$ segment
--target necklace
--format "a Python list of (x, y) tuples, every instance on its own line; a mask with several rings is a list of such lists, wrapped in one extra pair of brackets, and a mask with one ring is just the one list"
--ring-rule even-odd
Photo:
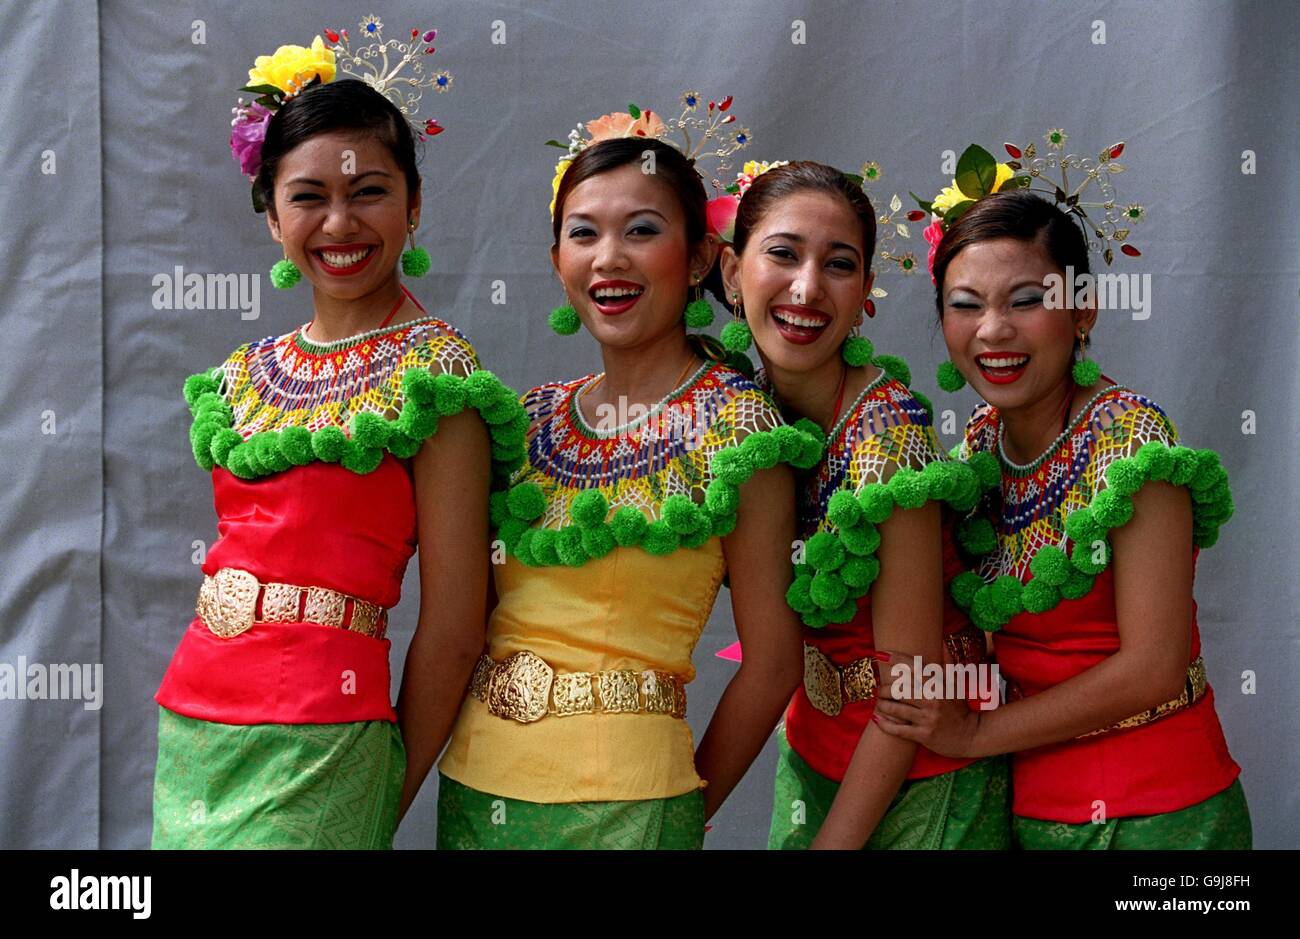
[(308, 334), (308, 329), (315, 323), (315, 319), (310, 323), (303, 326), (300, 331), (301, 336), (307, 343), (320, 348), (330, 348), (343, 344), (354, 343), (379, 334), (387, 328), (405, 301), (409, 299), (423, 315), (421, 319), (428, 318), (427, 312), (415, 297), (411, 295), (404, 285), (398, 284), (401, 294), (397, 301), (383, 321), (375, 328), (353, 336), (345, 337), (341, 339), (322, 342), (313, 341)]
[(579, 426), (584, 430), (600, 439), (606, 439), (619, 436), (657, 415), (670, 401), (679, 396), (684, 389), (694, 383), (702, 373), (712, 367), (712, 363), (706, 361), (687, 381), (687, 377), (696, 361), (696, 357), (692, 354), (668, 393), (653, 405), (645, 413), (626, 423), (610, 429), (600, 429), (590, 426), (583, 416), (578, 402), (605, 378), (604, 372), (579, 389), (571, 398), (571, 410)]

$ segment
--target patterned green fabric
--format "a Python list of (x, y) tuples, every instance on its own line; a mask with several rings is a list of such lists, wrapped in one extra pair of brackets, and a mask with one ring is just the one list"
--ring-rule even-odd
[(1012, 828), (1018, 846), (1026, 850), (1247, 850), (1252, 848), (1252, 826), (1241, 782), (1237, 779), (1230, 787), (1202, 802), (1177, 811), (1148, 816), (1113, 818), (1101, 823), (1070, 824), (1013, 815)]
[(405, 752), (397, 724), (381, 721), (332, 724), (279, 724), (231, 725), (189, 718), (160, 707), (154, 802), (153, 849), (231, 848), (236, 849), (391, 849), (405, 770)]
[(554, 849), (701, 850), (704, 838), (704, 803), (702, 791), (696, 790), (672, 798), (646, 800), (541, 804), (497, 796), (472, 789), (439, 773), (437, 848), (453, 850), (482, 849)]
[[(867, 843), (865, 850), (1004, 849), (1011, 848), (1009, 770), (1008, 758), (999, 756), (980, 760), (958, 770), (926, 779), (905, 781)], [(808, 849), (825, 819), (840, 785), (818, 773), (790, 747), (784, 733), (780, 735), (774, 802), (768, 849)]]

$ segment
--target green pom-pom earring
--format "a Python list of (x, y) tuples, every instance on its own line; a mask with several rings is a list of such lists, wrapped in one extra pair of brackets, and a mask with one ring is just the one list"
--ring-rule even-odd
[(564, 336), (572, 335), (580, 329), (581, 321), (574, 307), (570, 303), (554, 308), (549, 315), (549, 326), (556, 334)]
[(270, 270), (270, 279), (273, 287), (280, 289), (289, 289), (296, 285), (302, 278), (302, 273), (292, 261), (288, 259), (286, 253), (285, 257), (275, 263)]
[(422, 247), (416, 247), (414, 243), (415, 220), (413, 217), (408, 223), (408, 229), (409, 249), (401, 254), (401, 265), (404, 275), (412, 277), (423, 277), (431, 269), (431, 260), (427, 250)]
[(841, 345), (841, 358), (850, 366), (857, 367), (867, 364), (872, 358), (874, 354), (874, 348), (869, 339), (856, 334), (856, 325), (854, 333), (847, 337)]
[(939, 365), (936, 375), (937, 383), (940, 389), (949, 393), (956, 392), (966, 385), (966, 381), (954, 364), (950, 361), (945, 361)]
[(1076, 384), (1082, 387), (1089, 387), (1097, 382), (1102, 374), (1097, 362), (1086, 359), (1085, 345), (1087, 337), (1087, 332), (1081, 329), (1079, 333), (1079, 347), (1080, 359), (1072, 366), (1072, 375)]
[(752, 332), (743, 316), (743, 307), (739, 300), (738, 293), (732, 292), (733, 310), (733, 320), (724, 326), (720, 334), (721, 341), (728, 351), (736, 353), (744, 353), (749, 349), (753, 342)]
[(693, 329), (705, 329), (714, 322), (714, 312), (707, 300), (702, 297), (697, 278), (693, 277), (692, 281), (695, 287), (695, 298), (686, 306), (684, 318), (686, 327)]
[(414, 247), (401, 254), (401, 263), (403, 274), (412, 277), (423, 277), (431, 269), (431, 259), (426, 249), (422, 247)]

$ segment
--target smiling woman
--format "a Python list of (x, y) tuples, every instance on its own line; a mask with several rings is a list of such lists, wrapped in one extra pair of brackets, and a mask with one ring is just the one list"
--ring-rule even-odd
[[(528, 457), (507, 493), (492, 496), (491, 514), (507, 550), (507, 562), (492, 569), (499, 602), (489, 618), (486, 647), (441, 765), (438, 842), (446, 848), (700, 848), (708, 820), (759, 753), (799, 677), (797, 623), (781, 597), (789, 580), (788, 551), (794, 535), (792, 466), (815, 462), (820, 443), (806, 429), (785, 426), (767, 396), (743, 375), (718, 361), (722, 350), (688, 340), (683, 309), (690, 286), (700, 282), (713, 263), (716, 247), (706, 236), (704, 187), (683, 154), (660, 140), (634, 137), (593, 142), (568, 163), (556, 191), (552, 260), (577, 317), (601, 346), (603, 374), (543, 384), (523, 396), (529, 418)], [(729, 580), (744, 661), (721, 699), (697, 751), (684, 718), (692, 655), (725, 575)], [(587, 125), (663, 131), (656, 118), (640, 111)], [(639, 415), (623, 422), (597, 419), (603, 413)]]
[(1013, 753), (1013, 832), (1022, 848), (1167, 849), (1251, 847), (1251, 826), (1237, 766), (1227, 748), (1202, 656), (1193, 585), (1198, 549), (1212, 545), (1233, 509), (1226, 473), (1214, 452), (1180, 446), (1174, 424), (1154, 401), (1077, 362), (1096, 322), (1095, 308), (1050, 308), (1046, 285), (1069, 270), (1088, 273), (1086, 233), (1056, 205), (1026, 191), (983, 194), (942, 235), (934, 255), (936, 301), (952, 365), (984, 399), (967, 424), (959, 455), (977, 469), (985, 494), (958, 530), (969, 570), (952, 580), (951, 596), (992, 639), (1010, 702), (994, 711), (973, 713), (933, 702), (881, 704), (881, 726), (891, 734), (961, 759)]
[(812, 420), (827, 432), (824, 457), (801, 482), (798, 523), (805, 551), (786, 599), (803, 620), (804, 680), (786, 711), (768, 845), (774, 848), (933, 849), (1006, 847), (1009, 843), (1006, 760), (955, 760), (887, 736), (872, 719), (877, 706), (898, 691), (877, 677), (885, 651), (975, 667), (984, 662), (984, 640), (944, 593), (944, 584), (961, 570), (954, 547), (955, 512), (977, 495), (972, 471), (945, 461), (926, 406), (909, 388), (910, 374), (899, 358), (872, 355), (869, 340), (846, 338), (862, 322), (873, 280), (870, 261), (876, 253), (876, 213), (862, 186), (831, 166), (804, 160), (775, 166), (757, 177), (738, 199), (732, 243), (724, 249), (722, 267), (725, 290), (744, 316), (779, 404), (789, 417)]
[[(246, 129), (236, 128), (241, 166), (254, 177), (273, 238), (284, 246), (279, 278), (293, 271), (312, 285), (313, 319), (291, 332), (241, 345), (222, 365), (190, 377), (184, 392), (194, 416), (190, 439), (197, 464), (212, 476), (220, 535), (207, 554), (196, 612), (161, 683), (153, 847), (385, 848), (443, 745), (482, 641), (487, 569), (489, 488), (522, 462), (526, 419), (513, 393), (480, 367), (473, 347), (457, 329), (429, 314), (401, 283), (396, 271), (403, 242), (418, 224), (421, 200), (412, 133), (403, 114), (377, 88), (357, 80), (334, 81), (333, 50), (283, 47), (276, 55), (305, 65), (282, 72), (258, 63), (284, 84), (255, 87), (277, 109), (267, 118), (259, 166), (250, 162)], [(404, 570), (419, 545), (420, 611), (395, 711), (389, 700), (387, 610), (398, 602)]]

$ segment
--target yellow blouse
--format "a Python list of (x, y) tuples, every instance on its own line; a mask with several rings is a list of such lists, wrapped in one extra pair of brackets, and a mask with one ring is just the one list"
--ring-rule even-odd
[[(739, 487), (751, 473), (781, 460), (807, 465), (819, 456), (820, 444), (805, 431), (783, 425), (769, 398), (739, 372), (709, 363), (643, 420), (605, 437), (585, 426), (572, 401), (588, 379), (536, 388), (522, 399), (531, 419), (528, 464), (516, 474), (510, 496), (494, 496), (493, 515), (507, 549), (506, 563), (493, 566), (498, 603), (488, 622), (486, 655), (497, 662), (526, 649), (560, 673), (620, 670), (671, 672), (685, 683), (695, 678), (691, 658), (726, 572), (721, 540), (734, 526)], [(482, 792), (539, 803), (634, 800), (673, 797), (703, 786), (694, 766), (692, 733), (683, 718), (654, 712), (550, 714), (528, 724), (492, 713), (483, 699), (467, 695), (439, 769), (448, 777)], [(676, 433), (653, 433), (646, 429), (673, 408)]]

